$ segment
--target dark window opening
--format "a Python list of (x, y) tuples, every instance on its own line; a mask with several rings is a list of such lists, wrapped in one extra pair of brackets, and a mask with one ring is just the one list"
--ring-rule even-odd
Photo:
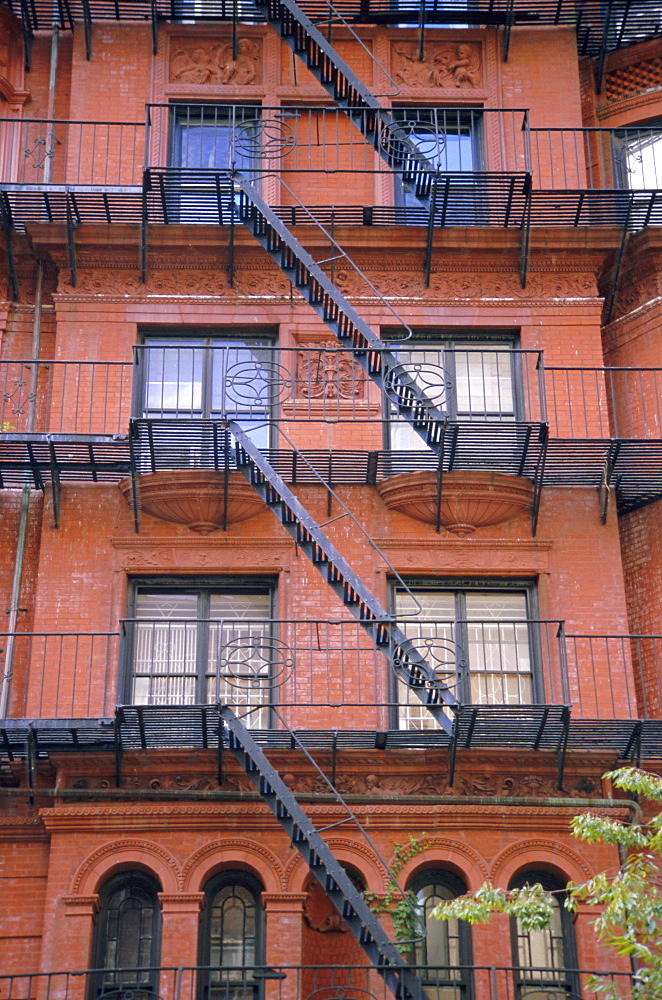
[(124, 990), (130, 989), (135, 1000), (146, 1000), (158, 993), (158, 975), (160, 936), (160, 912), (157, 894), (160, 888), (151, 877), (141, 872), (125, 872), (109, 880), (99, 892), (99, 909), (96, 919), (94, 936), (93, 961), (96, 972), (91, 975), (91, 1000), (98, 997), (119, 998)]
[(215, 876), (206, 887), (201, 937), (201, 1000), (254, 1000), (259, 996), (262, 977), (256, 975), (257, 967), (262, 966), (264, 961), (263, 951), (264, 929), (260, 896), (263, 888), (258, 881), (248, 873), (229, 871)]
[(553, 913), (550, 926), (541, 930), (524, 931), (517, 920), (511, 920), (513, 955), (513, 962), (516, 967), (516, 989), (519, 1000), (562, 1000), (579, 996), (579, 987), (574, 929), (571, 914), (563, 907), (566, 896), (564, 883), (545, 870), (530, 870), (520, 874), (512, 882), (509, 888), (517, 888), (538, 883), (546, 890), (552, 893)]
[(427, 996), (432, 1000), (464, 1000), (472, 996), (471, 957), (471, 938), (469, 924), (455, 919), (447, 921), (433, 917), (433, 911), (441, 902), (453, 899), (465, 893), (467, 888), (462, 881), (452, 873), (441, 869), (420, 871), (409, 883), (408, 889), (415, 894), (426, 935), (424, 939), (415, 943), (408, 960), (419, 968)]

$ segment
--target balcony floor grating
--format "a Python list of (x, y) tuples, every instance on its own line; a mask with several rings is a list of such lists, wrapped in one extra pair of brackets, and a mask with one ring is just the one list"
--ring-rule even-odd
[[(190, 706), (123, 706), (117, 710), (117, 719), (8, 719), (0, 721), (0, 754), (8, 759), (25, 759), (31, 739), (38, 756), (44, 757), (51, 753), (119, 750), (123, 752), (164, 749), (217, 749), (219, 717), (214, 705)], [(568, 719), (568, 711), (562, 706), (465, 706), (456, 718), (456, 749), (543, 751), (557, 754), (563, 750), (564, 731), (567, 726), (567, 754), (602, 753), (620, 759), (658, 759), (662, 757), (662, 720), (606, 720)], [(422, 730), (392, 730), (385, 733), (372, 730), (296, 730), (296, 737), (307, 749), (332, 752), (342, 750), (413, 750), (448, 749), (453, 738), (440, 729)], [(253, 736), (264, 749), (292, 750), (290, 734), (281, 730), (250, 730)]]

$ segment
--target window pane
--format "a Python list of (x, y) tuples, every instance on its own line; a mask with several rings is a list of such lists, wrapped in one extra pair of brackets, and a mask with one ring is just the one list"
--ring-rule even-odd
[(471, 702), (477, 704), (527, 704), (532, 702), (532, 669), (528, 626), (526, 597), (525, 593), (466, 592), (467, 639), (471, 695)]
[(153, 341), (146, 341), (147, 350), (141, 353), (144, 360), (146, 376), (145, 391), (145, 416), (201, 416), (203, 400), (203, 376), (204, 354), (199, 341), (188, 342), (184, 345), (163, 346)]
[[(408, 350), (397, 348), (393, 350), (406, 376), (412, 379), (437, 411), (450, 420), (504, 421), (509, 422), (515, 420), (515, 399), (513, 381), (513, 355), (511, 342), (496, 343), (492, 341), (479, 342), (450, 339), (446, 342)], [(388, 409), (390, 416), (390, 447), (396, 450), (420, 450), (428, 447), (406, 420), (397, 414), (394, 404), (389, 402)], [(397, 370), (393, 385), (397, 388)]]
[[(206, 418), (236, 420), (259, 447), (268, 447), (270, 409), (279, 394), (279, 380), (283, 379), (282, 370), (276, 361), (273, 348), (265, 341), (252, 341), (248, 338), (168, 339), (149, 337), (138, 351), (143, 383), (140, 409), (144, 417), (153, 419)], [(200, 443), (197, 439), (190, 449), (182, 448), (182, 465), (203, 464)]]
[(134, 704), (191, 704), (195, 702), (198, 627), (196, 621), (198, 614), (198, 599), (196, 594), (172, 594), (154, 592), (137, 594), (135, 618), (148, 620), (138, 622), (135, 626), (132, 700)]
[(456, 347), (453, 351), (454, 379), (457, 418), (470, 416), (487, 418), (494, 417), (504, 418), (508, 416), (514, 418), (514, 406), (511, 369), (511, 353), (509, 345), (472, 344), (470, 350), (463, 351)]
[[(413, 645), (414, 649), (424, 657), (440, 682), (456, 689), (457, 671), (457, 650), (455, 620), (455, 594), (448, 591), (421, 590), (415, 592), (415, 597), (403, 591), (396, 592), (396, 612), (399, 626)], [(407, 729), (428, 729), (437, 728), (438, 724), (408, 684), (399, 680), (400, 727)], [(419, 615), (416, 600), (420, 604), (421, 610)], [(400, 618), (401, 614), (413, 616)]]
[(180, 705), (221, 701), (236, 710), (258, 709), (242, 716), (244, 723), (253, 728), (267, 724), (274, 657), (284, 655), (272, 635), (271, 594), (266, 588), (262, 592), (236, 591), (217, 592), (205, 589), (195, 592), (142, 591), (136, 595), (136, 621), (133, 627), (133, 666), (131, 700), (133, 704), (163, 704)]
[[(434, 672), (435, 679), (452, 690), (460, 702), (467, 704), (532, 704), (534, 699), (532, 650), (526, 591), (457, 590), (459, 591), (426, 589), (413, 592), (421, 605), (421, 614), (417, 616), (415, 598), (402, 591), (396, 592), (396, 611), (400, 627)], [(412, 686), (399, 679), (400, 727), (417, 729), (436, 728), (437, 724), (421, 702)]]

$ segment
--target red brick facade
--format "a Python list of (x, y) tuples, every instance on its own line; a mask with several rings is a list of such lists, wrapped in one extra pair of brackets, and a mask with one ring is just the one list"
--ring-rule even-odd
[[(581, 846), (570, 835), (569, 818), (588, 807), (627, 821), (633, 810), (600, 776), (623, 758), (658, 769), (662, 710), (662, 514), (662, 340), (659, 332), (661, 267), (655, 202), (624, 239), (625, 204), (613, 162), (595, 183), (598, 161), (632, 126), (660, 115), (660, 43), (654, 40), (599, 56), (582, 52), (571, 24), (515, 26), (504, 62), (502, 27), (428, 27), (422, 60), (416, 26), (361, 23), (356, 38), (337, 23), (329, 33), (336, 52), (394, 116), (393, 132), (418, 115), (413, 143), (425, 152), (434, 113), (455, 114), (434, 165), (435, 205), (417, 217), (389, 167), (346, 115), (335, 114), (326, 91), (269, 24), (240, 24), (234, 53), (231, 21), (160, 20), (156, 54), (149, 19), (92, 20), (89, 60), (83, 23), (59, 33), (55, 90), (49, 93), (51, 31), (35, 30), (27, 71), (20, 19), (3, 6), (0, 18), (0, 182), (5, 226), (0, 309), (0, 603), (9, 620), (1, 654), (7, 720), (0, 719), (0, 998), (5, 977), (90, 970), (100, 962), (105, 885), (123, 873), (145, 873), (158, 889), (158, 966), (167, 971), (206, 965), (211, 885), (259, 883), (262, 939), (255, 964), (290, 971), (250, 993), (303, 1000), (392, 995), (373, 970), (348, 986), (337, 970), (371, 963), (227, 747), (219, 754), (216, 697), (134, 696), (141, 594), (196, 594), (199, 608), (215, 594), (271, 590), (278, 629), (270, 654), (286, 663), (263, 740), (268, 759), (357, 884), (381, 897), (399, 844), (413, 834), (422, 844), (397, 876), (404, 889), (423, 872), (446, 873), (472, 891), (488, 878), (504, 888), (525, 871), (545, 871), (565, 885), (619, 864), (611, 848)], [(435, 653), (461, 709), (450, 734), (428, 721), (410, 733), (386, 661), (306, 556), (264, 504), (257, 515), (203, 534), (148, 512), (146, 488), (150, 472), (214, 466), (203, 423), (221, 437), (237, 409), (205, 408), (177, 382), (180, 428), (196, 426), (166, 459), (153, 456), (143, 425), (173, 415), (148, 413), (144, 343), (196, 362), (243, 338), (257, 357), (275, 345), (269, 460), (370, 592), (393, 615), (398, 581), (455, 597), (456, 609)], [(268, 118), (259, 167), (262, 195), (373, 332), (387, 341), (404, 321), (418, 343), (455, 359), (442, 455), (420, 444), (398, 455), (391, 403), (361, 366), (366, 352), (339, 342), (233, 212), (240, 196), (218, 163), (198, 164), (198, 176), (175, 182), (175, 142), (198, 142), (189, 126), (192, 107), (203, 143), (213, 107), (262, 107), (235, 140), (249, 146)], [(533, 483), (533, 510), (478, 528), (428, 523), (385, 505), (376, 487), (392, 475), (441, 468), (440, 497), (463, 467), (523, 476)], [(505, 921), (472, 930), (470, 977), (438, 994), (444, 1000), (524, 1000), (527, 985)], [(576, 969), (628, 974), (629, 964), (599, 948), (583, 910), (573, 926)], [(489, 414), (461, 404), (461, 366), (481, 357), (465, 384), (485, 397), (507, 392), (490, 367), (507, 355), (511, 404)], [(97, 997), (116, 981), (89, 977), (55, 979), (19, 996)], [(163, 971), (148, 987), (166, 1000), (205, 995), (201, 973)], [(566, 954), (545, 981), (553, 996), (593, 996)], [(230, 192), (221, 220), (187, 218), (184, 198), (206, 199), (216, 182)], [(483, 617), (464, 609), (476, 593), (493, 603)], [(102, 123), (123, 123), (123, 144), (102, 136)], [(287, 740), (284, 723), (303, 739), (313, 760)], [(148, 731), (121, 729), (145, 708)], [(499, 599), (512, 594), (527, 605), (524, 617)], [(162, 729), (148, 729), (154, 705), (162, 707)], [(318, 212), (326, 230), (313, 226), (301, 203)], [(475, 696), (480, 661), (488, 696)], [(445, 190), (456, 206), (440, 217)]]

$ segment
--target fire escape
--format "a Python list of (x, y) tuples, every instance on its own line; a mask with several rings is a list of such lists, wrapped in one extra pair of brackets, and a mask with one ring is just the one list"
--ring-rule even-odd
[[(287, 484), (264, 449), (258, 448), (237, 420), (214, 427), (213, 468), (239, 471), (284, 527), (385, 660), (393, 674), (432, 716), (454, 763), (457, 747), (499, 745), (554, 749), (559, 756), (560, 776), (569, 738), (569, 710), (561, 703), (511, 708), (462, 705), (448, 684), (371, 592)], [(249, 175), (240, 168), (213, 172), (214, 210), (218, 224), (246, 227), (281, 271), (320, 317), (339, 345), (424, 443), (436, 466), (441, 494), (444, 473), (478, 447), (489, 453), (488, 432), (451, 422), (385, 341), (378, 337), (291, 230), (285, 212), (268, 205)], [(317, 830), (267, 758), (257, 738), (227, 704), (202, 708), (195, 736), (203, 747), (218, 746), (219, 759), (227, 749), (242, 767), (396, 997), (422, 1000), (425, 992)], [(291, 0), (271, 0), (253, 5), (275, 28), (389, 169), (395, 170), (429, 219), (428, 265), (434, 225), (444, 224), (449, 203), (463, 178), (440, 174), (392, 116), (353, 73), (302, 6)], [(3, 186), (1, 206), (7, 256), (14, 293), (17, 289), (12, 233), (43, 220), (65, 224), (72, 284), (76, 282), (76, 226), (85, 219), (140, 221), (142, 272), (148, 273), (148, 223), (171, 221), (172, 209), (183, 189), (201, 181), (201, 173), (174, 167), (153, 167), (148, 163), (139, 182), (124, 190), (70, 190), (65, 184), (46, 191), (30, 185)], [(31, 781), (39, 754), (62, 748), (115, 747), (119, 782), (123, 748), (148, 748), (153, 734), (173, 725), (164, 712), (126, 705), (106, 720), (62, 720), (41, 733), (24, 720), (7, 720), (0, 728), (7, 758), (25, 755)], [(168, 466), (178, 426), (135, 415), (123, 441), (89, 440), (84, 443), (86, 473), (94, 480), (113, 480), (119, 467), (131, 476), (134, 522), (139, 530), (141, 476)], [(49, 479), (57, 499), (60, 474), (82, 464), (77, 442), (32, 439), (8, 433), (2, 471), (8, 483), (29, 470), (38, 489)], [(530, 173), (526, 171), (505, 178), (484, 173), (481, 190), (501, 207), (501, 225), (516, 225), (522, 232), (521, 277), (525, 280), (529, 226), (545, 224), (551, 210), (532, 198)], [(549, 451), (549, 430), (543, 417), (522, 428), (514, 447), (516, 467), (534, 483), (533, 527), (534, 531), (545, 473), (560, 467), (567, 456)], [(450, 4), (434, 16), (436, 20), (502, 24), (505, 56), (512, 24), (535, 16), (515, 3), (489, 4), (489, 11)], [(607, 17), (598, 33), (577, 23), (578, 36), (603, 65), (613, 26)], [(28, 64), (32, 31), (41, 26), (42, 6), (21, 1), (17, 13), (21, 16)], [(610, 730), (622, 756), (633, 757), (641, 731), (626, 725)], [(333, 259), (350, 260), (317, 217), (300, 203), (296, 206), (329, 242)], [(537, 15), (542, 23), (562, 23), (571, 5), (536, 4)], [(356, 14), (356, 19), (403, 21), (403, 7), (389, 14), (368, 2)], [(80, 15), (91, 54), (94, 3), (82, 0)], [(604, 514), (619, 455), (609, 456), (601, 497)], [(577, 741), (602, 746), (605, 727), (583, 730)], [(158, 21), (167, 16), (157, 1), (145, 6), (158, 42)], [(427, 10), (425, 4), (407, 13), (420, 23), (420, 45), (424, 45)], [(635, 210), (655, 221), (658, 210), (654, 197)], [(577, 197), (571, 207), (577, 224), (591, 199)], [(59, 7), (63, 26), (79, 16), (68, 3)], [(622, 219), (622, 208), (607, 200), (615, 219)], [(292, 445), (292, 454), (305, 467), (307, 459)], [(209, 6), (209, 19), (218, 17), (215, 7)]]

